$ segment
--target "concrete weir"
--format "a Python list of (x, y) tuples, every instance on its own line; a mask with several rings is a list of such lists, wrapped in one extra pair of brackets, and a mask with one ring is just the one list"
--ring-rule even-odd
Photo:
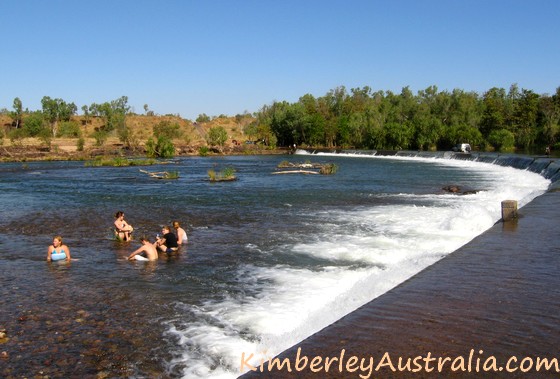
[[(476, 378), (558, 377), (560, 373), (560, 282), (560, 239), (557, 235), (560, 222), (560, 193), (558, 189), (560, 166), (555, 159), (512, 155), (398, 152), (384, 152), (378, 155), (437, 156), (446, 159), (468, 159), (525, 169), (541, 174), (552, 181), (549, 191), (522, 208), (522, 215), (513, 222), (500, 222), (462, 247), (383, 295), (366, 304), (277, 356), (275, 365), (246, 373), (241, 378), (407, 378), (443, 377)], [(508, 211), (515, 205), (505, 199)]]

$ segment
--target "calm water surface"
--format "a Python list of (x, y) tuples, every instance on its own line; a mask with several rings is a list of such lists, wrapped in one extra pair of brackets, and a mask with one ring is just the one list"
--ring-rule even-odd
[[(0, 360), (0, 376), (48, 375), (52, 377), (237, 377), (242, 352), (272, 356), (384, 292), (449, 253), (490, 227), (500, 216), (500, 200), (514, 198), (523, 205), (547, 189), (548, 181), (533, 173), (481, 163), (426, 159), (391, 159), (320, 156), (261, 156), (257, 157), (186, 158), (142, 169), (179, 171), (180, 179), (168, 181), (151, 179), (137, 167), (85, 168), (83, 162), (10, 163), (0, 165), (0, 329), (5, 329), (8, 337), (0, 346), (9, 356)], [(138, 242), (118, 243), (112, 239), (113, 214), (122, 209), (138, 237), (145, 234), (153, 240), (162, 227), (178, 219), (189, 233), (189, 244), (175, 257), (162, 257), (156, 262), (128, 262), (125, 257), (139, 246)], [(332, 162), (340, 167), (336, 175), (272, 175), (281, 160)], [(45, 262), (46, 250), (55, 234), (62, 234), (75, 259), (71, 264)], [(223, 183), (209, 183), (207, 169), (218, 170), (235, 167), (239, 181)], [(446, 194), (440, 189), (449, 183), (480, 191), (475, 195), (461, 196)]]

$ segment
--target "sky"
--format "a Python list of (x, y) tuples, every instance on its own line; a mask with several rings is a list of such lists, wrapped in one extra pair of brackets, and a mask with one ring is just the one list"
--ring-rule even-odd
[(560, 85), (560, 0), (550, 0), (208, 0), (0, 0), (0, 108), (13, 109), (14, 98), (19, 97), (25, 109), (40, 110), (44, 95), (75, 103), (79, 109), (84, 105), (107, 102), (126, 96), (133, 111), (142, 115), (145, 105), (156, 114), (176, 114), (194, 121), (202, 113), (212, 116), (252, 113), (276, 101), (294, 102), (307, 93), (319, 98), (341, 85), (348, 89), (368, 86), (373, 89), (398, 93), (407, 86), (415, 93), (433, 85), (440, 91), (458, 89), (482, 94), (493, 87), (508, 89), (513, 84), (540, 94), (553, 94)]

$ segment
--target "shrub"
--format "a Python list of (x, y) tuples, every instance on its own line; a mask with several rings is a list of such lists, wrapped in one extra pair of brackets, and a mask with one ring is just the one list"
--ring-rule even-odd
[(236, 180), (235, 174), (236, 170), (232, 167), (227, 167), (225, 168), (219, 172), (217, 172), (213, 169), (209, 169), (207, 173), (208, 173), (209, 179), (211, 181), (231, 181)]
[(334, 163), (329, 163), (322, 166), (321, 166), (320, 170), (320, 174), (327, 175), (331, 175), (336, 173), (338, 169), (337, 165), (333, 164)]
[(98, 146), (103, 146), (105, 143), (108, 137), (108, 132), (107, 132), (104, 130), (96, 130), (92, 135), (96, 142), (95, 145)]
[(9, 132), (8, 136), (13, 146), (22, 146), (23, 144), (23, 139), (27, 136), (25, 130), (21, 128), (17, 128), (19, 129), (14, 129)]
[(219, 126), (218, 127), (214, 127), (210, 128), (209, 133), (208, 131), (207, 141), (209, 145), (216, 146), (223, 146), (227, 140), (228, 137), (227, 132), (223, 127)]
[(79, 126), (77, 122), (73, 121), (65, 121), (60, 124), (60, 125), (58, 129), (58, 137), (63, 137), (76, 138), (81, 137), (81, 131)]
[(180, 125), (176, 123), (172, 123), (169, 121), (162, 121), (153, 127), (153, 133), (156, 138), (162, 137), (166, 137), (169, 139), (180, 138), (182, 134), (180, 129)]
[(209, 150), (207, 146), (201, 146), (199, 149), (199, 155), (205, 157), (203, 156), (207, 156), (209, 154)]
[(39, 134), (38, 136), (39, 138), (43, 143), (47, 149), (51, 150), (52, 146), (52, 135), (50, 131), (46, 129), (43, 129)]
[(175, 148), (171, 140), (165, 136), (161, 136), (157, 138), (157, 142), (150, 138), (148, 140), (145, 145), (146, 151), (146, 156), (153, 158), (172, 158), (175, 153)]

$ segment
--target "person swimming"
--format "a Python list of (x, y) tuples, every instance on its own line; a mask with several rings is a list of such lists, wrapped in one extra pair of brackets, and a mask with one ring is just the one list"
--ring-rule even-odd
[(70, 249), (64, 244), (61, 236), (55, 236), (53, 239), (53, 244), (48, 248), (47, 257), (48, 262), (66, 259), (68, 261), (72, 260), (71, 259)]

